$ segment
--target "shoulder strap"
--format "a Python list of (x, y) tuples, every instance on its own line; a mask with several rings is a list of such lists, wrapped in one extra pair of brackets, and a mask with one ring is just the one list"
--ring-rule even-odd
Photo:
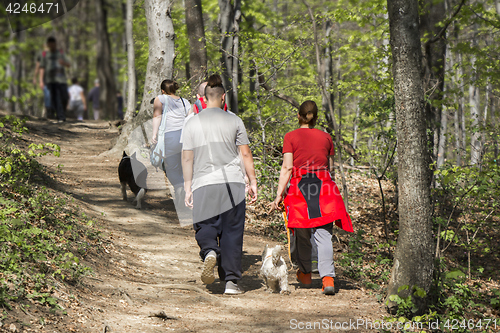
[(188, 110), (187, 112), (186, 107), (184, 101), (182, 97), (180, 97), (182, 103), (185, 111), (185, 116), (189, 115), (188, 114)]

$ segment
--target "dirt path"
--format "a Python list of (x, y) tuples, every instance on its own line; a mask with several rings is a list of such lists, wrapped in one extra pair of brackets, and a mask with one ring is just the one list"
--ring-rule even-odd
[[(27, 124), (33, 138), (38, 141), (54, 142), (61, 146), (61, 156), (57, 158), (46, 156), (41, 161), (53, 171), (62, 163), (61, 173), (56, 173), (55, 186), (60, 190), (69, 193), (88, 215), (96, 217), (101, 221), (104, 234), (110, 240), (103, 255), (88, 261), (95, 274), (85, 278), (75, 292), (79, 303), (68, 302), (68, 321), (60, 328), (60, 332), (104, 332), (107, 324), (109, 332), (133, 333), (178, 331), (183, 332), (278, 332), (297, 331), (295, 324), (322, 321), (332, 321), (333, 331), (352, 332), (369, 331), (359, 327), (355, 329), (335, 329), (335, 323), (363, 320), (370, 321), (382, 320), (385, 313), (380, 303), (361, 288), (339, 276), (335, 281), (338, 292), (334, 297), (321, 296), (319, 275), (313, 276), (314, 289), (299, 289), (293, 272), (289, 273), (292, 295), (269, 294), (265, 291), (258, 273), (261, 262), (261, 253), (265, 243), (274, 244), (272, 240), (245, 234), (243, 264), (244, 274), (240, 284), (246, 292), (238, 297), (223, 295), (224, 285), (218, 281), (208, 287), (202, 284), (199, 277), (202, 266), (192, 228), (179, 226), (172, 201), (167, 191), (148, 191), (142, 210), (137, 210), (130, 204), (133, 196), (129, 190), (129, 202), (122, 201), (117, 174), (118, 158), (98, 157), (109, 148), (111, 139), (117, 135), (116, 130), (108, 129), (105, 123), (67, 123), (59, 125), (44, 121), (32, 121)], [(163, 320), (148, 315), (159, 310), (176, 319)]]

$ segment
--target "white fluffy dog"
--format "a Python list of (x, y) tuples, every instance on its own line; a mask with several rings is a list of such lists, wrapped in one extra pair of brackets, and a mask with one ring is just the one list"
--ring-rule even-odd
[(290, 292), (288, 284), (287, 269), (285, 261), (280, 253), (283, 249), (283, 247), (279, 245), (271, 248), (266, 244), (262, 256), (262, 261), (261, 274), (268, 290), (272, 292), (278, 292), (278, 291), (282, 294), (289, 294)]

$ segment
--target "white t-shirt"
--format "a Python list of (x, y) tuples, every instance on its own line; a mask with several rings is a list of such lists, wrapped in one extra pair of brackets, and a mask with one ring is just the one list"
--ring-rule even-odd
[(68, 90), (70, 97), (70, 101), (78, 101), (82, 100), (81, 97), (81, 93), (83, 92), (83, 88), (75, 83), (68, 88)]
[(163, 111), (161, 127), (163, 127), (163, 133), (177, 131), (182, 129), (184, 125), (185, 118), (187, 117), (188, 113), (191, 108), (191, 104), (185, 99), (180, 98), (176, 99), (166, 95), (158, 96), (160, 101), (163, 105)]

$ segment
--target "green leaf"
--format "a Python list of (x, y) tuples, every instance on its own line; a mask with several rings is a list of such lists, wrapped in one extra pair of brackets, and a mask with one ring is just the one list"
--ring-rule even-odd
[(400, 286), (398, 289), (398, 293), (399, 293), (403, 290), (408, 290), (409, 288), (409, 286), (407, 285), (402, 285), (404, 286)]
[(457, 279), (463, 277), (465, 277), (465, 274), (460, 270), (457, 270), (446, 273), (446, 277), (448, 279)]

